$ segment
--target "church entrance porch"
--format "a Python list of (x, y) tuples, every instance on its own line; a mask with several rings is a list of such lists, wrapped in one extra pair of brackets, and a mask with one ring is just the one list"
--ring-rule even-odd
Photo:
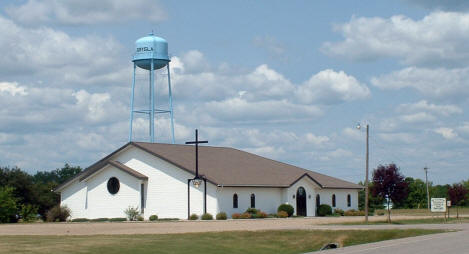
[(299, 187), (297, 190), (296, 206), (297, 216), (305, 216), (307, 215), (306, 200), (306, 192), (304, 188), (303, 187)]

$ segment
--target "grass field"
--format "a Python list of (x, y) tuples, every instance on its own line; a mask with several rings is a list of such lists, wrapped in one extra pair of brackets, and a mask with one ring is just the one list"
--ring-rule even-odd
[(319, 250), (325, 243), (336, 242), (343, 246), (347, 246), (392, 239), (444, 232), (440, 230), (429, 230), (413, 229), (411, 230), (381, 230), (321, 231), (294, 230), (282, 231), (241, 231), (155, 235), (112, 235), (84, 236), (0, 236), (0, 253), (96, 253), (105, 254), (110, 253), (114, 254), (119, 253), (202, 253), (206, 254), (219, 253), (300, 253)]
[[(431, 216), (436, 214), (432, 213), (427, 209), (391, 209), (391, 215), (397, 215), (418, 216)], [(469, 207), (460, 207), (459, 210), (459, 214), (462, 215), (469, 215)], [(448, 210), (450, 211), (450, 216), (452, 217), (456, 217), (456, 207), (452, 207)], [(383, 209), (377, 209), (374, 214), (383, 213), (387, 216), (387, 210)]]
[[(454, 218), (445, 219), (441, 217), (437, 218), (412, 219), (393, 219), (391, 216), (391, 224), (405, 225), (406, 224), (430, 224), (461, 223), (469, 223), (469, 217), (462, 217), (458, 219)], [(387, 217), (385, 217), (381, 220), (377, 221), (369, 221), (368, 224), (373, 225), (375, 225), (388, 224), (386, 220)], [(367, 224), (363, 221), (359, 221), (361, 222), (349, 222), (339, 223), (339, 225), (362, 225)]]

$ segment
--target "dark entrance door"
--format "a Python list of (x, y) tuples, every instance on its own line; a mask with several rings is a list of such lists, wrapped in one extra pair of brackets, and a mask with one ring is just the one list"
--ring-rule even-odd
[(297, 216), (306, 216), (306, 193), (304, 188), (303, 187), (299, 187), (297, 191), (296, 199), (297, 205), (296, 203), (297, 209)]
[(316, 216), (318, 216), (318, 212), (320, 204), (320, 196), (318, 193), (316, 196)]

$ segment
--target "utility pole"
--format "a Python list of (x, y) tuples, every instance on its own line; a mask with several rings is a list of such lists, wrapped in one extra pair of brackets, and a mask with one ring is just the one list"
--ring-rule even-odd
[(426, 184), (427, 200), (427, 207), (429, 211), (430, 209), (430, 201), (429, 192), (428, 177), (428, 169), (429, 168), (425, 167), (424, 168), (426, 179)]
[(365, 191), (365, 222), (368, 223), (368, 217), (369, 197), (369, 124), (367, 124), (366, 127), (366, 168)]
[[(366, 164), (365, 183), (365, 223), (368, 223), (369, 194), (369, 124), (367, 124), (366, 127)], [(356, 127), (359, 131), (361, 128), (361, 126), (359, 122), (358, 125)]]

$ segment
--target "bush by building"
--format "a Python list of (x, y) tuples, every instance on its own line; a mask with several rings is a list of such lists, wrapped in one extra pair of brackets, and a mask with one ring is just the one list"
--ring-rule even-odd
[(201, 218), (203, 220), (213, 220), (213, 215), (209, 213), (206, 213), (202, 215)]
[(216, 220), (226, 220), (227, 218), (227, 214), (225, 212), (221, 212), (216, 215)]
[(325, 216), (332, 215), (332, 209), (330, 205), (325, 204), (321, 204), (319, 207), (318, 211), (318, 215), (321, 216)]
[(71, 212), (69, 208), (65, 206), (64, 206), (57, 205), (52, 208), (46, 213), (46, 218), (48, 222), (65, 222), (70, 216)]
[(189, 218), (191, 220), (198, 220), (199, 218), (200, 217), (196, 214), (191, 214)]
[(278, 207), (277, 212), (284, 211), (288, 214), (288, 217), (291, 217), (293, 215), (294, 211), (294, 209), (292, 205), (288, 204), (282, 204)]
[(154, 221), (158, 220), (158, 216), (156, 215), (151, 215), (149, 218), (150, 221)]

